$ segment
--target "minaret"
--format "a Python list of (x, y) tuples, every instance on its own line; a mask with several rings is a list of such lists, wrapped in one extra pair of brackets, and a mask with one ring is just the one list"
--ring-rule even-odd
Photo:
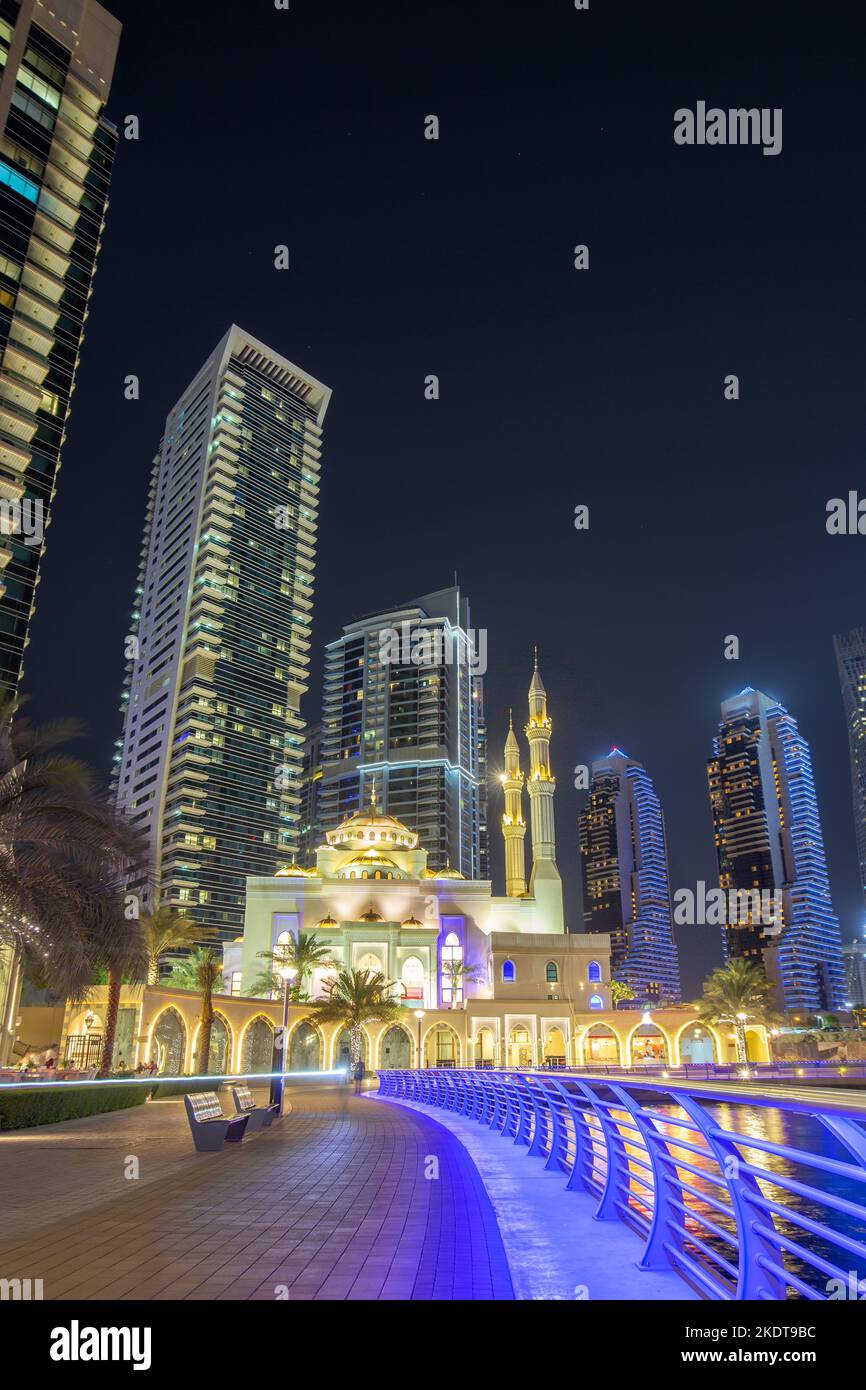
[(526, 829), (522, 808), (524, 776), (520, 769), (520, 753), (509, 710), (509, 730), (505, 745), (505, 772), (501, 778), (505, 796), (505, 812), (502, 818), (502, 826), (505, 848), (506, 894), (511, 897), (526, 896), (525, 859), (524, 841)]
[(539, 911), (539, 931), (564, 932), (564, 924), (561, 880), (555, 861), (555, 830), (553, 800), (555, 789), (555, 778), (550, 769), (550, 746), (552, 723), (547, 712), (547, 695), (539, 673), (536, 647), (533, 675), (529, 690), (529, 719), (525, 731), (530, 749), (530, 768), (528, 784), (530, 802), (532, 837), (532, 867), (529, 889), (530, 895), (537, 900)]

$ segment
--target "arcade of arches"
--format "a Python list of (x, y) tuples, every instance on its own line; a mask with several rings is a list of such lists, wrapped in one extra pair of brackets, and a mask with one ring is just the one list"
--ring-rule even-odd
[[(420, 1046), (425, 1066), (620, 1066), (704, 1064), (714, 1061), (736, 1062), (734, 1041), (730, 1031), (702, 1023), (690, 1009), (663, 1010), (646, 1017), (635, 1011), (571, 1011), (555, 1000), (539, 1004), (524, 1002), (520, 1014), (494, 1000), (470, 1000), (466, 1007), (415, 1012), (412, 1006), (415, 964), (409, 964), (403, 984), (409, 999), (404, 1019), (393, 1024), (368, 1023), (362, 1030), (362, 1053), (367, 1069), (417, 1066)], [(152, 1062), (163, 1075), (192, 1073), (199, 1029), (200, 1002), (195, 995), (166, 987), (123, 987), (121, 1005), (128, 1010), (131, 1024), (123, 1061), (131, 1068)], [(215, 1074), (265, 1073), (279, 1064), (274, 1035), (283, 1015), (281, 1002), (222, 995), (215, 998), (209, 1069)], [(309, 1005), (290, 1005), (287, 1068), (293, 1072), (315, 1072), (346, 1064), (350, 1049), (349, 1032), (332, 1024), (319, 1025), (311, 1018)], [(61, 1024), (54, 1025), (53, 1038), (76, 1035), (85, 1031), (81, 1005), (67, 1007)], [(768, 1042), (762, 1028), (748, 1026), (747, 1037), (751, 1061), (769, 1060)], [(105, 986), (95, 987), (86, 1014), (100, 1020), (105, 1012)]]

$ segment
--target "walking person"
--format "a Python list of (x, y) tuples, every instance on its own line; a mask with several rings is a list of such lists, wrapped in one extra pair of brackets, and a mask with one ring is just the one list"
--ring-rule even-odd
[(365, 1074), (364, 1060), (360, 1057), (354, 1069), (355, 1095), (360, 1094)]

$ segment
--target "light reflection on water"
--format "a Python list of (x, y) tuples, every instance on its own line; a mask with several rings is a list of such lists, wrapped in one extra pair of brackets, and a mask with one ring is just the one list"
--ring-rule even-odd
[[(843, 1144), (813, 1116), (793, 1111), (716, 1101), (704, 1107), (724, 1129), (856, 1166), (856, 1161)], [(745, 1161), (781, 1178), (789, 1178), (835, 1197), (866, 1205), (866, 1183), (821, 1171), (809, 1165), (742, 1145), (737, 1150)], [(764, 1196), (794, 1212), (866, 1244), (866, 1221), (830, 1209), (818, 1199), (791, 1192), (768, 1177), (758, 1181)], [(784, 1216), (766, 1214), (762, 1220), (811, 1253), (822, 1257), (847, 1275), (850, 1270), (858, 1279), (866, 1279), (866, 1259), (837, 1246), (833, 1241), (811, 1233)], [(784, 1267), (824, 1295), (829, 1276), (791, 1252), (784, 1253)], [(687, 1221), (686, 1226), (718, 1254), (736, 1264), (736, 1249), (723, 1238), (706, 1231), (698, 1221)], [(690, 1196), (687, 1203), (698, 1213), (709, 1216), (723, 1231), (737, 1232), (733, 1215), (722, 1214), (699, 1198)], [(715, 1174), (720, 1171), (713, 1157), (702, 1158), (682, 1149), (671, 1149), (672, 1155)], [(681, 1176), (699, 1191), (719, 1199), (726, 1195), (715, 1185), (682, 1171)], [(671, 1138), (700, 1142), (695, 1134), (672, 1123), (661, 1127)], [(673, 1102), (650, 1108), (677, 1118), (686, 1116)], [(797, 1292), (789, 1289), (788, 1298), (801, 1297)]]

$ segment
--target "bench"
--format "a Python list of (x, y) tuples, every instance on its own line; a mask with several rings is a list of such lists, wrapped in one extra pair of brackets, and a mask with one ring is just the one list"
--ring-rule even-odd
[(184, 1096), (184, 1102), (192, 1136), (197, 1151), (220, 1151), (224, 1142), (240, 1142), (247, 1127), (248, 1115), (224, 1116), (217, 1094), (213, 1092), (202, 1092)]
[(237, 1113), (248, 1117), (248, 1131), (252, 1133), (271, 1125), (274, 1119), (280, 1116), (280, 1107), (278, 1103), (272, 1104), (262, 1107), (257, 1107), (253, 1096), (248, 1086), (242, 1085), (233, 1088), (232, 1092)]

